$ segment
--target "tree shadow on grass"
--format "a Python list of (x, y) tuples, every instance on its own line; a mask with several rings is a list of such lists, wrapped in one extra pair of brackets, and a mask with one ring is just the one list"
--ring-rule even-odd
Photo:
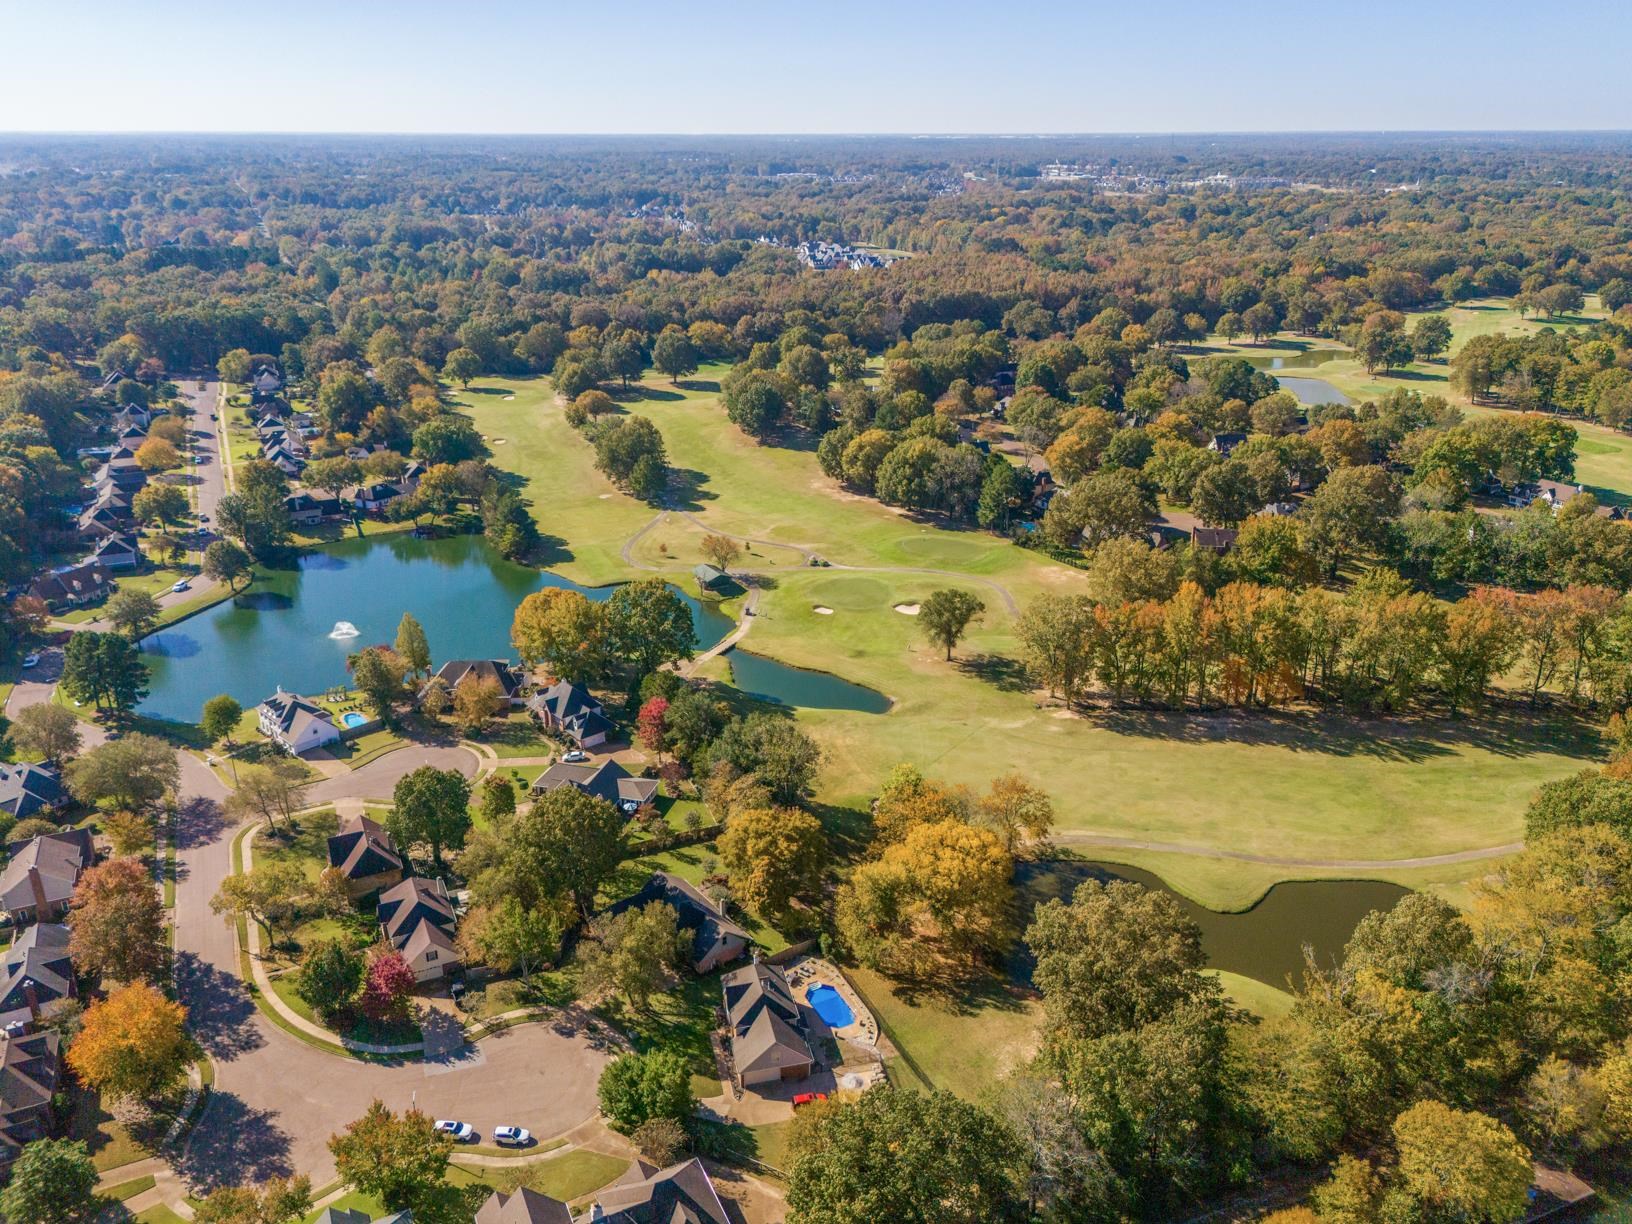
[(989, 684), (1003, 692), (1030, 692), (1034, 686), (1023, 664), (1019, 660), (999, 654), (985, 653), (954, 658), (955, 665), (965, 674)]
[(717, 495), (705, 487), (711, 478), (697, 469), (670, 467), (666, 503), (669, 508), (690, 511), (703, 510), (703, 502), (717, 500)]
[(911, 1006), (928, 1007), (951, 1016), (966, 1017), (989, 1011), (1016, 1012), (1022, 1010), (1036, 997), (1035, 992), (1025, 983), (999, 971), (984, 968), (971, 977), (959, 969), (948, 967), (942, 972), (932, 971), (916, 977), (892, 981), (895, 996)]
[(674, 402), (684, 400), (684, 395), (678, 390), (636, 383), (624, 388), (619, 388), (610, 392), (612, 398), (616, 401), (640, 402), (645, 401)]
[(1598, 729), (1580, 717), (1564, 711), (1531, 711), (1518, 703), (1496, 703), (1467, 719), (1391, 717), (1366, 718), (1306, 709), (1198, 712), (1110, 709), (1089, 716), (1092, 723), (1113, 733), (1194, 743), (1240, 743), (1281, 747), (1292, 751), (1410, 763), (1448, 756), (1469, 748), (1506, 758), (1521, 758), (1546, 752), (1589, 758), (1602, 752)]

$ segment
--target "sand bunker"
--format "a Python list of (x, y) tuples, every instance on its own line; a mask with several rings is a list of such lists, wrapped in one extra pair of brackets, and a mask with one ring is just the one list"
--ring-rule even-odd
[(833, 614), (833, 609), (829, 607), (818, 605), (814, 605), (812, 610), (816, 614), (825, 616)]
[(506, 401), (513, 401), (516, 397), (513, 395), (508, 395), (502, 398)]
[(904, 615), (911, 616), (915, 616), (919, 614), (920, 610), (920, 605), (916, 603), (900, 604), (894, 605), (894, 610)]
[(491, 439), (492, 445), (502, 445), (506, 444), (507, 440), (506, 438), (499, 437)]

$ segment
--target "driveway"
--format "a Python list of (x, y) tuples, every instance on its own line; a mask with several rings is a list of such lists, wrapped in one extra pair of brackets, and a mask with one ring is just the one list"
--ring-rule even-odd
[(359, 768), (315, 783), (308, 790), (308, 802), (315, 804), (330, 803), (338, 799), (352, 798), (390, 801), (397, 781), (421, 766), (430, 765), (440, 769), (454, 769), (470, 778), (477, 771), (479, 760), (471, 750), (455, 745), (433, 745), (412, 744), (390, 752)]
[[(178, 843), (177, 931), (178, 987), (195, 1033), (216, 1064), (216, 1081), (204, 1114), (179, 1162), (179, 1171), (199, 1186), (237, 1183), (290, 1173), (308, 1173), (319, 1186), (335, 1177), (327, 1139), (378, 1099), (397, 1111), (416, 1105), (434, 1116), (466, 1120), (485, 1136), (502, 1123), (524, 1126), (546, 1139), (594, 1117), (599, 1073), (613, 1053), (571, 1021), (513, 1027), (473, 1045), (459, 1044), (456, 1034), (433, 1033), (433, 1045), (448, 1052), (430, 1059), (392, 1064), (362, 1063), (307, 1045), (270, 1023), (256, 1009), (240, 982), (232, 928), (209, 910), (209, 899), (230, 869), (230, 829), (219, 806), (227, 793), (215, 776), (185, 755)], [(393, 752), (347, 777), (325, 781), (323, 801), (366, 794), (388, 796), (396, 778), (426, 762), (474, 773), (475, 757), (458, 748), (408, 748)]]

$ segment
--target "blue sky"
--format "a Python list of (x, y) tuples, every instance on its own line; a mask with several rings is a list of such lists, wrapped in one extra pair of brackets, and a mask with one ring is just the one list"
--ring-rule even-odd
[(518, 0), (207, 3), (171, 0), (0, 0), (0, 130), (589, 133), (1076, 132), (1632, 128), (1632, 90), (1626, 89), (1624, 57), (1632, 42), (1632, 5), (1568, 6), (1508, 0), (1365, 0), (1361, 3), (1148, 2), (864, 3), (841, 0), (815, 5), (597, 0), (568, 5)]

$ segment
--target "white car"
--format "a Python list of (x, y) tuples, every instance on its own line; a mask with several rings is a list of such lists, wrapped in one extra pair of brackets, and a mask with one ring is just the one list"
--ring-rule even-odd
[(580, 750), (575, 749), (567, 752), (561, 758), (562, 762), (571, 764), (584, 763), (590, 759), (588, 754)]
[(463, 1143), (474, 1142), (476, 1137), (475, 1131), (468, 1123), (452, 1120), (437, 1120), (434, 1124), (435, 1131), (449, 1136), (457, 1142)]
[(186, 579), (181, 579), (172, 584), (171, 591), (177, 593), (184, 592), (190, 589), (190, 581)]
[(24, 669), (37, 667), (41, 660), (41, 656), (37, 653), (31, 653), (24, 656), (21, 665)]
[(500, 1126), (495, 1128), (493, 1135), (495, 1142), (502, 1146), (510, 1146), (523, 1147), (531, 1143), (532, 1137), (528, 1129), (512, 1126)]

